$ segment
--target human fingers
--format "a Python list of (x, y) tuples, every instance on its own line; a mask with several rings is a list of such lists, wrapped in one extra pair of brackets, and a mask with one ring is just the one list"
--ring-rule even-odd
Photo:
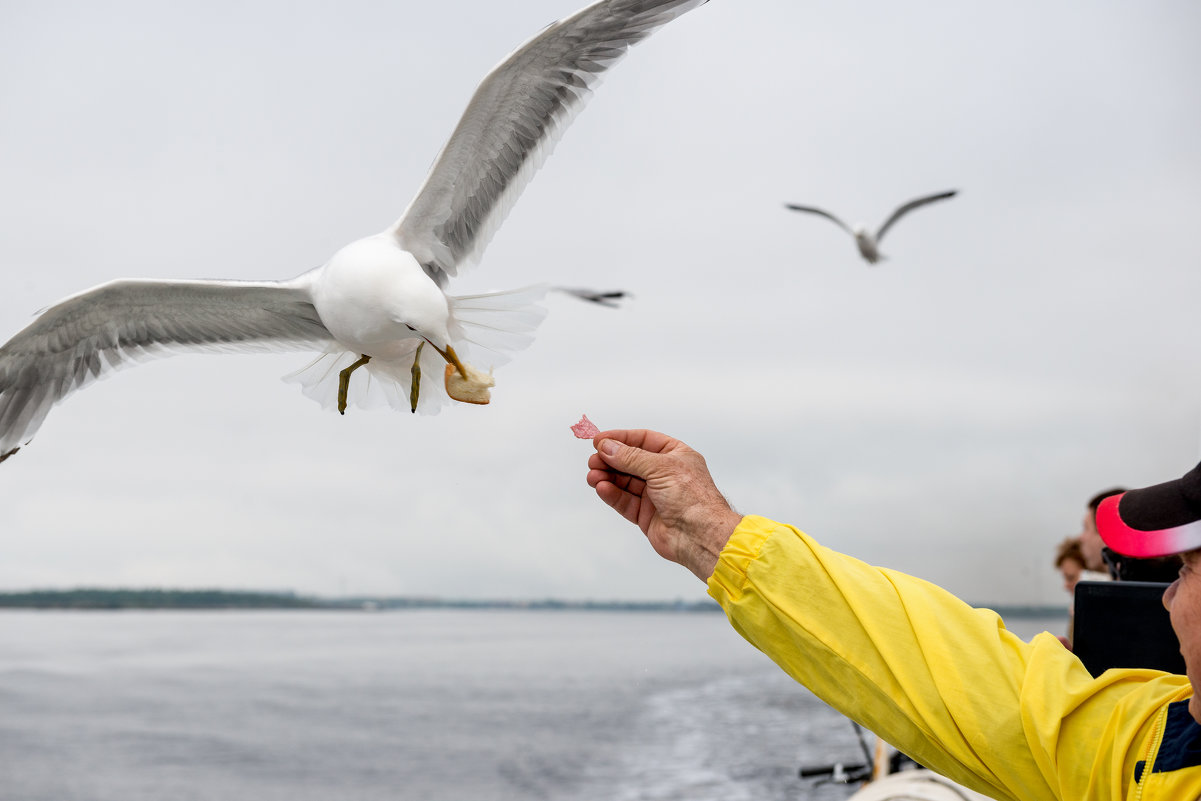
[(594, 469), (589, 471), (586, 477), (587, 483), (595, 489), (603, 482), (612, 484), (619, 489), (638, 496), (645, 494), (645, 483), (642, 479), (609, 470)]
[(643, 504), (648, 503), (642, 496), (630, 492), (609, 481), (601, 481), (595, 485), (595, 490), (598, 497), (628, 521), (642, 527), (642, 514)]
[(589, 455), (588, 462), (589, 469), (602, 470), (610, 470), (609, 465), (600, 457), (599, 453), (595, 452)]
[(635, 448), (654, 453), (661, 453), (679, 441), (671, 437), (656, 431), (644, 429), (633, 429), (629, 430), (608, 430), (599, 433), (592, 439), (595, 447), (603, 440), (612, 439)]
[(588, 460), (588, 466), (587, 481), (590, 486), (595, 488), (600, 481), (618, 481), (621, 477), (626, 475), (609, 467), (597, 453), (593, 453)]
[[(647, 479), (665, 464), (665, 454), (683, 446), (680, 442), (657, 432), (643, 430), (603, 432), (594, 439), (594, 444), (601, 459), (609, 469)], [(612, 438), (605, 434), (613, 434)]]

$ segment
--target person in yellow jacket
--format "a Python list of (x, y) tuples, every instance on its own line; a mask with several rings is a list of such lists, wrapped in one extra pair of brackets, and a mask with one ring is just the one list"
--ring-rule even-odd
[(972, 608), (938, 586), (904, 574), (872, 566), (822, 546), (794, 526), (735, 512), (716, 487), (701, 455), (676, 439), (647, 430), (612, 430), (596, 435), (586, 479), (599, 498), (642, 529), (656, 553), (689, 569), (703, 581), (741, 635), (826, 702), (927, 767), (998, 800), (1194, 801), (1201, 798), (1201, 705), (1196, 690), (1201, 677), (1201, 479), (1201, 466), (1179, 481), (1114, 498), (1097, 519), (1109, 547), (1133, 556), (1184, 554), (1180, 577), (1165, 595), (1188, 668), (1188, 677), (1149, 670), (1111, 669), (1096, 678), (1049, 632), (1025, 642), (1007, 630), (994, 611)]

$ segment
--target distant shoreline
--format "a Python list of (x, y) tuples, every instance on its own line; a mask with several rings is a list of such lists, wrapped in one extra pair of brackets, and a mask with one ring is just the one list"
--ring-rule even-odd
[(451, 599), (423, 597), (352, 596), (333, 598), (300, 595), (291, 592), (235, 591), (208, 589), (128, 589), (78, 588), (66, 590), (39, 590), (0, 593), (0, 609), (115, 610), (317, 610), (368, 611), (418, 609), (501, 609), (546, 610), (563, 609), (625, 611), (719, 611), (717, 604), (711, 600), (691, 601), (575, 601), (555, 599)]
[[(301, 595), (289, 592), (237, 591), (210, 589), (183, 589), (77, 588), (64, 590), (38, 590), (0, 593), (0, 609), (75, 610), (309, 610), (366, 611), (434, 609), (586, 610), (640, 612), (719, 612), (720, 608), (713, 600), (607, 601), (547, 599), (452, 599), (430, 597), (382, 596), (363, 596), (328, 598)], [(1066, 610), (1059, 606), (977, 604), (994, 610), (1004, 618), (1029, 618), (1066, 617)]]

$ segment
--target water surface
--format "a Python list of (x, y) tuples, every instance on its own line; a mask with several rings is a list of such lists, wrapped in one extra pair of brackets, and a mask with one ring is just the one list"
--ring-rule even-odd
[(151, 801), (203, 799), (278, 801), (406, 799), (612, 801), (844, 799), (846, 788), (813, 788), (795, 776), (799, 764), (857, 759), (859, 749), (851, 726), (743, 641), (719, 613), (617, 613), (585, 611), (421, 610), (380, 612), (0, 612), (0, 799), (26, 801)]

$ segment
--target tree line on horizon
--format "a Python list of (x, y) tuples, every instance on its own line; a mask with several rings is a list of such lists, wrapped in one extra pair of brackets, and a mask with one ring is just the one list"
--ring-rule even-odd
[[(15, 592), (0, 592), (0, 609), (65, 609), (88, 610), (145, 609), (304, 609), (357, 610), (422, 609), (489, 609), (701, 612), (720, 611), (720, 607), (710, 599), (697, 600), (649, 601), (534, 599), (450, 599), (424, 596), (408, 597), (351, 597), (325, 598), (299, 595), (293, 592), (246, 591), (211, 589), (76, 588), (61, 590), (44, 589)], [(1055, 617), (1065, 613), (1061, 607), (982, 604), (1006, 618)]]
[(77, 588), (66, 590), (40, 590), (0, 593), (0, 607), (12, 608), (103, 609), (218, 609), (249, 608), (319, 608), (320, 602), (290, 593), (200, 589), (194, 590)]

